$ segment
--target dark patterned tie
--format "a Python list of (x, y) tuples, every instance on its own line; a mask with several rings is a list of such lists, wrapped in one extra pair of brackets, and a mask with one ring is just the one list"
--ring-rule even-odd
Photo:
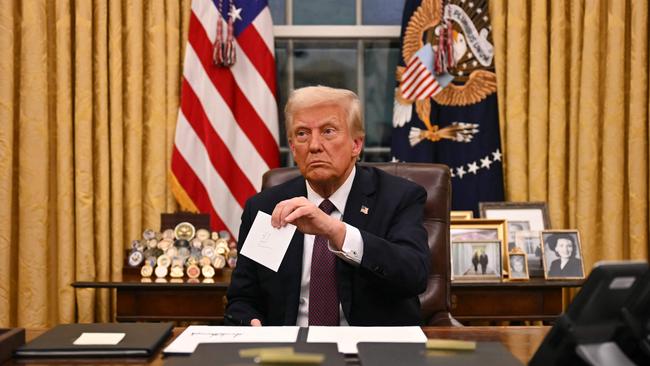
[[(336, 256), (328, 248), (328, 241), (325, 236), (315, 235), (311, 265), (309, 308), (309, 325), (324, 326), (337, 326), (340, 324), (339, 315), (339, 302), (336, 277)], [(328, 215), (334, 210), (334, 205), (326, 198), (318, 207)]]

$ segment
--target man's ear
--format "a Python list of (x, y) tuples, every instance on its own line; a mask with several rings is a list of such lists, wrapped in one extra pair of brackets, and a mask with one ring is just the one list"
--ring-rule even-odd
[(292, 155), (295, 156), (295, 145), (293, 143), (291, 138), (289, 137), (287, 140), (289, 146), (291, 151)]
[(358, 157), (361, 153), (363, 147), (364, 137), (365, 136), (361, 136), (352, 139), (352, 148), (353, 148), (352, 152), (354, 157)]

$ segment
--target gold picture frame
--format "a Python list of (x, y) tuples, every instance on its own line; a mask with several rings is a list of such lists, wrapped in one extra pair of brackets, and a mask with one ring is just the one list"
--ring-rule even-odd
[(497, 240), (481, 240), (477, 241), (456, 241), (451, 244), (451, 278), (452, 282), (500, 282), (503, 278), (502, 255), (501, 251), (502, 245), (501, 241)]
[(508, 277), (509, 281), (528, 281), (530, 278), (528, 268), (528, 263), (527, 254), (522, 251), (516, 250), (508, 253)]
[(450, 213), (450, 219), (453, 220), (457, 220), (472, 219), (474, 218), (473, 213), (473, 211), (469, 210), (451, 210)]
[[(463, 220), (452, 220), (450, 230), (450, 259), (452, 262), (452, 269), (457, 269), (452, 274), (452, 281), (492, 282), (497, 281), (501, 281), (503, 277), (503, 269), (507, 262), (507, 257), (504, 244), (507, 233), (506, 220), (470, 219)], [(472, 264), (474, 268), (474, 275), (468, 275), (466, 269), (469, 268), (467, 260), (468, 245), (474, 251), (489, 250), (488, 256), (493, 258), (491, 263), (498, 262), (498, 276), (486, 276), (482, 273), (478, 273), (478, 268)], [(498, 261), (494, 258), (495, 252), (494, 245), (498, 246)], [(456, 247), (460, 244), (466, 246), (466, 248)]]
[(540, 233), (540, 237), (542, 252), (544, 279), (550, 280), (585, 279), (585, 275), (583, 251), (582, 249), (578, 230), (545, 230)]

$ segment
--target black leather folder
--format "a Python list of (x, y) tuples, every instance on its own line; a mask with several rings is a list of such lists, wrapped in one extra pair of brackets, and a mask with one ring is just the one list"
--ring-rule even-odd
[(522, 365), (500, 342), (478, 342), (476, 350), (472, 351), (431, 351), (426, 349), (424, 344), (406, 343), (369, 343), (362, 342), (357, 344), (361, 366), (384, 366), (401, 365), (424, 366), (443, 366), (488, 365), (511, 366), (520, 366)]
[[(173, 323), (93, 323), (89, 324), (72, 324), (58, 325), (15, 351), (16, 357), (83, 357), (87, 358), (100, 357), (148, 357), (154, 354), (156, 350), (170, 335), (173, 327)], [(76, 345), (72, 343), (83, 333), (125, 333), (124, 337), (117, 345)]]
[(251, 358), (241, 358), (239, 355), (239, 349), (279, 347), (293, 347), (295, 352), (306, 353), (317, 353), (324, 354), (325, 358), (323, 362), (320, 366), (346, 366), (344, 355), (338, 352), (337, 344), (333, 343), (203, 343), (198, 345), (195, 351), (190, 356), (174, 356), (166, 357), (164, 364), (170, 366), (213, 365), (217, 366), (222, 365), (235, 365), (239, 366), (252, 365), (259, 365)]

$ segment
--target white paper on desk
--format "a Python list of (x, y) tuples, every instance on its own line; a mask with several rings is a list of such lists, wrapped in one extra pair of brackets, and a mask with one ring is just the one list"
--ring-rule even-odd
[(174, 354), (183, 353), (192, 353), (199, 343), (292, 343), (296, 342), (299, 329), (297, 326), (267, 326), (261, 327), (239, 326), (189, 326), (168, 346), (164, 349), (164, 353)]
[(108, 333), (84, 332), (72, 343), (75, 345), (116, 345), (125, 337), (125, 333)]
[(241, 254), (274, 271), (277, 272), (280, 265), (296, 229), (296, 225), (288, 224), (284, 227), (277, 229), (271, 225), (271, 216), (259, 210), (257, 215), (250, 229), (241, 251)]
[(358, 353), (357, 346), (357, 342), (380, 342), (391, 343), (395, 342), (406, 343), (425, 343), (428, 339), (419, 326), (392, 327), (338, 327), (310, 326), (308, 332), (307, 343), (337, 343), (339, 353), (354, 354)]

